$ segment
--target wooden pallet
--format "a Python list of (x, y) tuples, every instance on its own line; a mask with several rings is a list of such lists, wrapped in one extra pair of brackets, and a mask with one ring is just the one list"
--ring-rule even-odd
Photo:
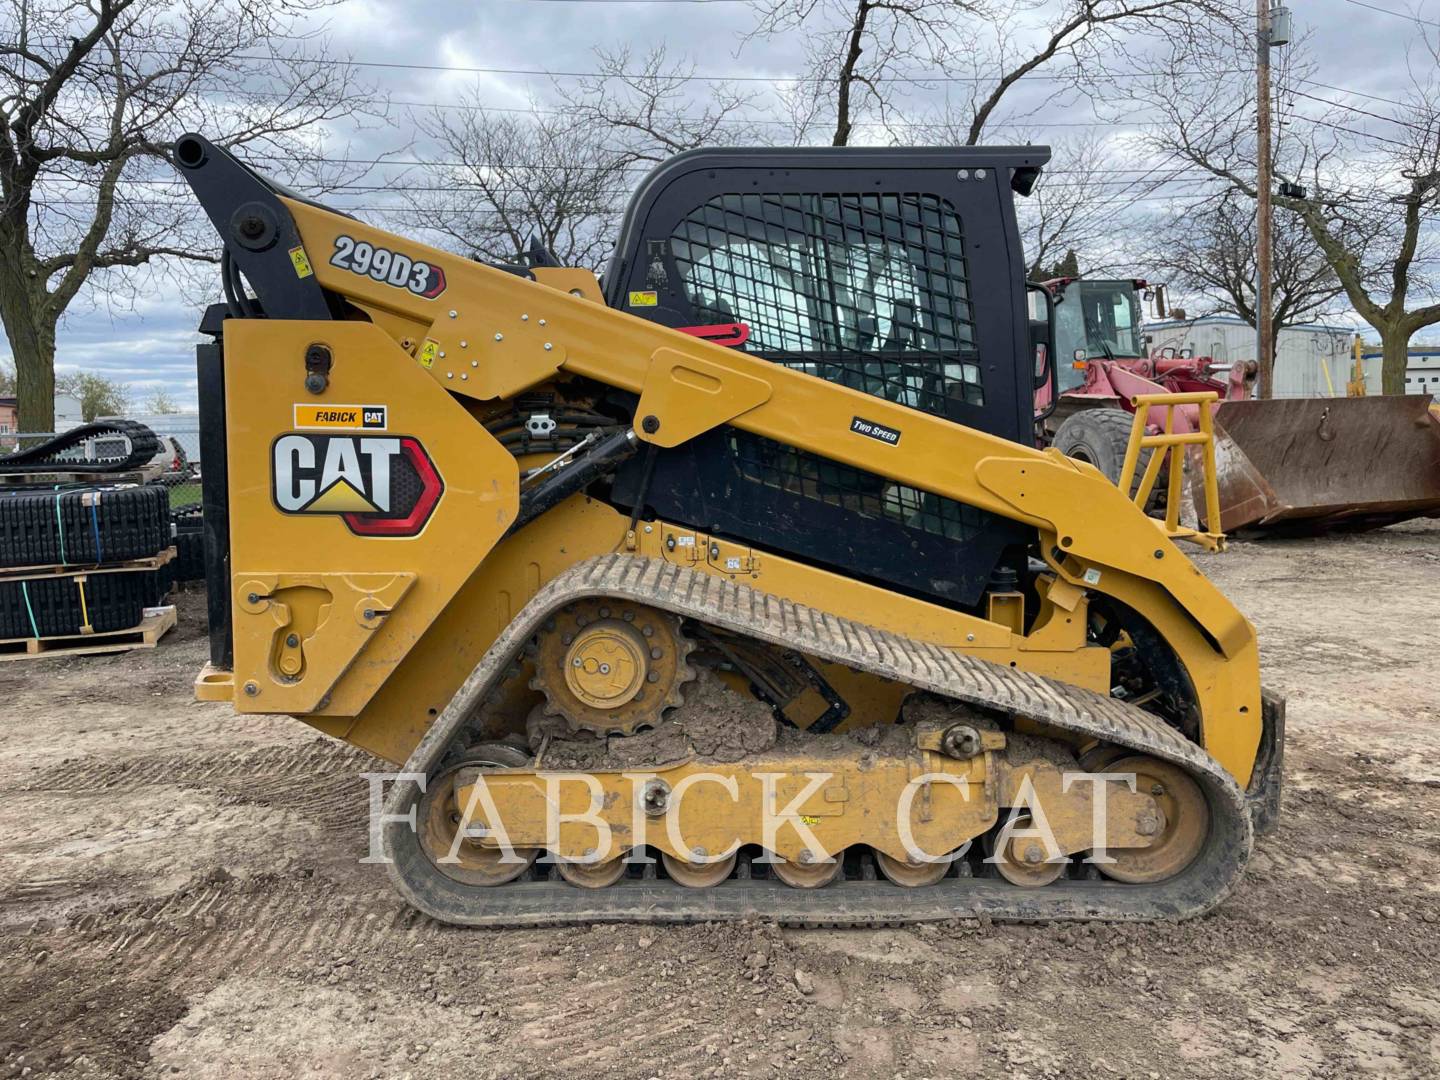
[(145, 484), (159, 478), (164, 471), (162, 466), (148, 464), (126, 472), (99, 472), (83, 469), (84, 462), (76, 462), (73, 468), (56, 468), (51, 470), (19, 473), (0, 473), (0, 486), (25, 486), (58, 484)]
[(94, 574), (157, 570), (177, 558), (177, 549), (172, 545), (153, 556), (128, 561), (98, 565), (75, 564), (51, 565), (6, 568), (0, 569), (0, 583), (65, 576), (86, 577)]
[(55, 637), (0, 639), (0, 662), (7, 661), (71, 655), (89, 655), (124, 652), (135, 649), (154, 648), (165, 633), (175, 626), (177, 619), (175, 606), (147, 609), (141, 623), (136, 627), (126, 630)]

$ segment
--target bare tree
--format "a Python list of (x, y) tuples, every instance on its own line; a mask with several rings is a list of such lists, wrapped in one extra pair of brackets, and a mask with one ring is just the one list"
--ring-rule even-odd
[(476, 258), (514, 263), (535, 237), (564, 264), (599, 268), (610, 250), (626, 197), (629, 154), (606, 146), (606, 131), (566, 113), (488, 114), (477, 99), (458, 113), (442, 110), (415, 116), (415, 124), (444, 160), (424, 167), (423, 182), (400, 186), (399, 194), (410, 210), (407, 222), (436, 234), (441, 244)]
[[(1416, 33), (1419, 60), (1409, 65), (1409, 84), (1396, 98), (1357, 107), (1316, 92), (1304, 66), (1282, 74), (1280, 100), (1289, 110), (1274, 152), (1274, 172), (1287, 182), (1287, 192), (1275, 196), (1275, 206), (1301, 223), (1325, 258), (1354, 310), (1375, 328), (1382, 341), (1382, 385), (1384, 393), (1403, 393), (1409, 340), (1417, 331), (1440, 322), (1436, 285), (1423, 271), (1440, 248), (1431, 224), (1440, 205), (1440, 54), (1434, 41)], [(1153, 138), (1156, 145), (1211, 173), (1251, 200), (1255, 195), (1252, 125), (1253, 93), (1208, 82), (1173, 80), (1150, 99), (1165, 120)], [(1231, 43), (1230, 56), (1238, 61), (1250, 45), (1243, 39)], [(1384, 122), (1380, 131), (1361, 126), (1373, 118)]]
[(614, 49), (596, 48), (596, 73), (572, 84), (557, 83), (556, 90), (573, 122), (592, 131), (608, 133), (609, 144), (625, 165), (642, 162), (658, 163), (677, 153), (702, 146), (727, 145), (754, 140), (755, 134), (746, 121), (754, 96), (725, 82), (700, 84), (694, 78), (694, 64), (685, 59), (671, 60), (663, 44), (638, 58), (627, 45)]
[(322, 44), (295, 31), (299, 20), (327, 4), (325, 0), (0, 0), (0, 315), (16, 362), (21, 423), (35, 431), (53, 426), (54, 358), (57, 323), (96, 273), (104, 270), (107, 288), (120, 287), (124, 271), (163, 258), (212, 259), (216, 239), (202, 230), (192, 202), (165, 163), (171, 140), (186, 129), (201, 129), (222, 144), (276, 154), (286, 162), (315, 158), (315, 126), (354, 112), (365, 91), (354, 83), (348, 66), (312, 62), (327, 58)]
[[(1033, 281), (1041, 278), (1045, 267), (1071, 261), (1091, 274), (1104, 274), (1115, 261), (1117, 243), (1115, 218), (1117, 202), (1103, 180), (1103, 174), (1086, 169), (1077, 172), (1042, 175), (1030, 197), (1017, 201), (1017, 216), (1027, 263), (1027, 274)], [(1059, 154), (1051, 160), (1078, 160)]]
[(158, 415), (177, 414), (180, 410), (178, 405), (165, 388), (159, 388), (152, 392), (143, 405), (146, 413)]
[[(802, 83), (813, 97), (811, 113), (833, 112), (832, 145), (850, 145), (858, 124), (872, 122), (883, 131), (891, 126), (913, 93), (931, 94), (940, 86), (961, 88), (950, 109), (964, 112), (962, 144), (975, 145), (1019, 83), (1038, 69), (1058, 67), (1072, 86), (1085, 85), (1097, 69), (1109, 70), (1113, 57), (1132, 33), (1150, 28), (1171, 38), (1187, 36), (1190, 25), (1213, 17), (1220, 7), (1209, 0), (1064, 0), (1053, 9), (1018, 0), (984, 0), (754, 0), (758, 20), (746, 40), (796, 34), (805, 35), (807, 61)], [(933, 74), (928, 81), (916, 71)]]
[[(1193, 318), (1216, 313), (1232, 314), (1255, 326), (1256, 320), (1256, 224), (1253, 206), (1233, 189), (1182, 214), (1153, 221), (1148, 233), (1155, 238), (1145, 263), (1164, 276), (1174, 291), (1198, 301), (1187, 305)], [(1308, 323), (1336, 312), (1336, 300), (1344, 295), (1344, 287), (1304, 223), (1294, 215), (1277, 217), (1272, 238), (1273, 313), (1271, 356), (1283, 327)]]
[(839, 146), (851, 143), (856, 118), (873, 115), (882, 123), (889, 119), (901, 95), (892, 80), (910, 68), (944, 69), (951, 60), (953, 43), (961, 37), (962, 20), (979, 12), (981, 5), (960, 0), (755, 0), (756, 23), (745, 40), (783, 36), (803, 37), (807, 62), (796, 92), (806, 105), (801, 111), (815, 120), (828, 111), (834, 116), (832, 144)]

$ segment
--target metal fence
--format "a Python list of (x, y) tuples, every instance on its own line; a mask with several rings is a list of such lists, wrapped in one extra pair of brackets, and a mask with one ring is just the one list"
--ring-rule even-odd
[[(190, 413), (125, 417), (143, 423), (158, 435), (173, 440), (165, 446), (170, 453), (163, 453), (138, 475), (115, 475), (115, 482), (144, 482), (162, 485), (167, 489), (172, 510), (193, 506), (198, 507), (201, 502), (201, 470), (199, 428), (198, 417)], [(0, 457), (55, 437), (58, 432), (0, 432)]]
[(170, 510), (200, 505), (200, 479), (204, 466), (200, 458), (200, 420), (194, 416), (134, 416), (159, 436), (166, 446), (166, 456), (161, 463), (160, 481), (170, 490)]

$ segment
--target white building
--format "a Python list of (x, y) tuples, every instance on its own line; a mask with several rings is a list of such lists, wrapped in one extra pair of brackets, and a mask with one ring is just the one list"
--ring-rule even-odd
[(54, 400), (54, 431), (58, 433), (69, 430), (84, 423), (82, 406), (80, 400), (73, 395), (62, 393), (56, 393)]
[[(1440, 345), (1411, 345), (1408, 351), (1407, 373), (1405, 383), (1405, 392), (1412, 394), (1428, 394), (1440, 401)], [(1373, 375), (1374, 384), (1378, 387), (1382, 355), (1377, 345), (1366, 344), (1363, 349), (1362, 357), (1367, 373), (1367, 386), (1370, 385)]]
[[(1282, 328), (1278, 336), (1274, 377), (1275, 397), (1315, 397), (1344, 396), (1353, 366), (1353, 344), (1356, 332), (1354, 327), (1315, 324)], [(1148, 352), (1163, 348), (1188, 349), (1194, 356), (1208, 356), (1223, 364), (1251, 360), (1256, 356), (1255, 329), (1237, 317), (1213, 316), (1191, 320), (1147, 322), (1144, 331)], [(1380, 394), (1379, 366), (1377, 362), (1366, 364), (1367, 392)]]

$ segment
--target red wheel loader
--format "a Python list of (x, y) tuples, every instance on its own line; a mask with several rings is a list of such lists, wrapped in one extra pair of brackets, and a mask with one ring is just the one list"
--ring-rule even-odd
[[(1214, 391), (1219, 398), (1212, 406), (1221, 531), (1304, 533), (1374, 528), (1440, 512), (1440, 424), (1423, 395), (1363, 397), (1253, 399), (1254, 361), (1225, 364), (1168, 350), (1148, 352), (1141, 335), (1143, 295), (1163, 288), (1138, 279), (1080, 280), (1061, 278), (1044, 283), (1055, 308), (1054, 377), (1036, 393), (1044, 440), (1071, 456), (1090, 462), (1115, 481), (1120, 478), (1138, 395)], [(1172, 428), (1181, 433), (1198, 430), (1200, 404), (1175, 406)], [(1164, 429), (1166, 408), (1153, 405), (1146, 420), (1149, 432)]]

